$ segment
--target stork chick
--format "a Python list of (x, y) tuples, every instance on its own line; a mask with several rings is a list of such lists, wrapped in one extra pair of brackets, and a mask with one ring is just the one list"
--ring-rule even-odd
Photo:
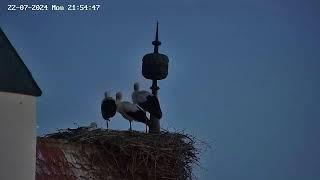
[(116, 101), (112, 98), (111, 93), (107, 91), (106, 93), (105, 91), (105, 97), (102, 102), (101, 105), (101, 112), (102, 116), (106, 121), (107, 125), (107, 129), (109, 128), (108, 124), (110, 120), (110, 118), (114, 117), (114, 116), (116, 113), (117, 108), (116, 103)]
[(148, 112), (152, 115), (158, 119), (161, 119), (162, 115), (162, 111), (161, 110), (159, 101), (157, 97), (149, 92), (144, 90), (140, 90), (139, 85), (139, 83), (134, 83), (134, 90), (132, 94), (132, 99), (133, 103), (138, 105), (143, 109)]
[(116, 97), (117, 112), (119, 112), (123, 117), (129, 121), (130, 125), (130, 131), (132, 131), (132, 121), (135, 121), (143, 123), (149, 126), (150, 122), (150, 121), (147, 117), (145, 111), (144, 111), (137, 105), (127, 101), (122, 101), (122, 94), (121, 92), (117, 92)]

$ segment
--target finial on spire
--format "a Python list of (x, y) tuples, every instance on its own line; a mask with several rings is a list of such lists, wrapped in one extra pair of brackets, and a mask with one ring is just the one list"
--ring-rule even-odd
[(160, 40), (159, 42), (158, 28), (158, 20), (157, 23), (156, 32), (155, 41), (152, 42), (152, 43), (154, 46), (154, 53), (158, 53), (159, 47), (161, 44)]

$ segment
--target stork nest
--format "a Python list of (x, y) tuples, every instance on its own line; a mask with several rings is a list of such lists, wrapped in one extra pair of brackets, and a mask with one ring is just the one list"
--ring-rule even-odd
[(203, 145), (203, 143), (194, 137), (183, 132), (173, 132), (163, 131), (159, 134), (152, 134), (133, 131), (123, 131), (100, 129), (82, 128), (73, 129), (59, 130), (59, 132), (53, 134), (49, 134), (41, 138), (60, 139), (67, 140), (67, 142), (71, 142), (85, 144), (93, 144), (99, 148), (106, 156), (98, 159), (101, 161), (105, 161), (110, 167), (110, 162), (114, 168), (113, 172), (117, 172), (121, 177), (118, 179), (192, 179), (196, 178), (192, 171), (194, 165), (199, 166), (199, 160)]

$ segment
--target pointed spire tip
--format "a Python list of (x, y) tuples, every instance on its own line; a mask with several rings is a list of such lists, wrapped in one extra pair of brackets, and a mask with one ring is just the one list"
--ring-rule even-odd
[(154, 52), (158, 53), (159, 45), (160, 47), (161, 43), (159, 40), (159, 35), (158, 28), (159, 30), (158, 25), (159, 24), (157, 20), (156, 33), (155, 39), (152, 43), (154, 46)]

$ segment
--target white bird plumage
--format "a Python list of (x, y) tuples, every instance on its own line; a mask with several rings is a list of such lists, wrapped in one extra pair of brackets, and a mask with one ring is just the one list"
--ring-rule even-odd
[(123, 117), (129, 121), (130, 125), (130, 132), (132, 129), (132, 124), (131, 126), (132, 121), (142, 122), (143, 123), (147, 125), (149, 125), (150, 121), (147, 117), (145, 112), (135, 104), (132, 103), (127, 101), (122, 101), (122, 93), (120, 92), (119, 91), (116, 95), (117, 112), (119, 112)]

